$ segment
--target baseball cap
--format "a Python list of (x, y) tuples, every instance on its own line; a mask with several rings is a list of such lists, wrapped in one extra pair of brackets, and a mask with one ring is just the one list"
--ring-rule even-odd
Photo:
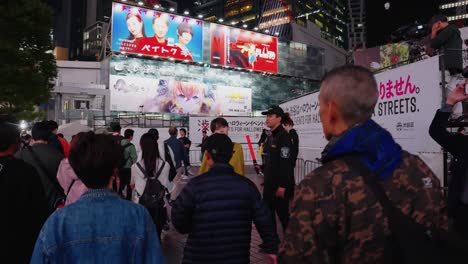
[(215, 133), (207, 138), (206, 142), (204, 144), (205, 149), (211, 154), (214, 156), (220, 155), (232, 155), (233, 151), (233, 144), (231, 140), (227, 135), (223, 134)]
[(268, 110), (261, 113), (263, 115), (275, 114), (280, 117), (282, 117), (284, 116), (284, 112), (282, 108), (276, 105), (271, 105)]

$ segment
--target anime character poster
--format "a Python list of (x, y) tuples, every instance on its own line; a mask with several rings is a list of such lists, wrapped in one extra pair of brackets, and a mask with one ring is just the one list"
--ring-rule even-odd
[(154, 56), (167, 57), (182, 60), (201, 62), (202, 58), (203, 28), (203, 21), (195, 19), (157, 11), (118, 3), (113, 3), (112, 32), (112, 51), (117, 51)]
[(277, 73), (278, 71), (278, 41), (276, 37), (262, 34), (240, 29), (214, 24), (210, 24), (211, 38), (211, 63), (215, 63), (219, 60), (219, 64), (229, 66), (236, 67), (258, 71)]
[(156, 79), (115, 75), (110, 75), (111, 102), (111, 110), (116, 111), (148, 112), (163, 113), (191, 114), (208, 115), (247, 115), (251, 113), (251, 89), (243, 88), (208, 85), (203, 83)]

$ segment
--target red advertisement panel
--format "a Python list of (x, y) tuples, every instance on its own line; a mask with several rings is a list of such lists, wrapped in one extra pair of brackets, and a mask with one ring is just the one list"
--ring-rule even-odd
[(278, 72), (278, 53), (277, 38), (272, 36), (262, 34), (240, 29), (215, 24), (211, 24), (211, 63), (254, 70), (257, 71), (276, 73)]

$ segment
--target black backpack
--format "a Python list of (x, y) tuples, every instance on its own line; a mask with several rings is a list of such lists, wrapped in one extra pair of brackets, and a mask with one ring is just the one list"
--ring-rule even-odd
[(123, 146), (120, 145), (122, 144), (121, 143), (124, 138), (124, 137), (120, 135), (116, 135), (114, 136), (113, 137), (115, 142), (118, 146), (121, 146), (121, 151), (122, 152), (121, 159), (118, 164), (118, 168), (119, 170), (123, 169), (126, 163), (130, 157), (125, 157), (125, 149), (133, 144), (129, 142)]
[(384, 255), (385, 263), (412, 263), (438, 264), (441, 263), (462, 263), (468, 260), (468, 243), (456, 233), (435, 227), (426, 227), (405, 214), (391, 203), (383, 188), (378, 181), (376, 176), (363, 164), (359, 160), (352, 163), (357, 164), (367, 186), (369, 186), (375, 196), (383, 208), (383, 212), (387, 217), (391, 235), (387, 239), (385, 243)]
[(52, 212), (56, 209), (64, 206), (66, 200), (66, 196), (63, 189), (60, 185), (57, 179), (56, 175), (51, 175), (49, 171), (41, 160), (38, 155), (31, 146), (27, 146), (28, 151), (29, 151), (39, 168), (43, 173), (46, 177), (47, 180), (51, 183), (52, 189), (48, 198), (48, 203), (50, 211)]
[(146, 183), (145, 188), (139, 199), (139, 204), (143, 205), (146, 209), (157, 209), (164, 205), (164, 197), (166, 189), (161, 183), (158, 179), (162, 171), (165, 166), (165, 161), (161, 167), (158, 171), (155, 176), (151, 177), (147, 174), (146, 170), (137, 162), (137, 166), (144, 174), (146, 179)]
[(172, 158), (170, 154), (169, 147), (167, 143), (164, 143), (164, 149), (165, 159), (168, 163), (170, 167), (168, 179), (172, 182), (174, 178), (175, 178), (177, 174), (177, 170), (176, 169)]

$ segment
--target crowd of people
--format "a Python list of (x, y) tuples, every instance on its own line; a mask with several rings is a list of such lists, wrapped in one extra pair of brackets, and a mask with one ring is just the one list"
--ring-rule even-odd
[[(139, 139), (140, 155), (133, 144), (135, 131), (126, 128), (122, 137), (120, 124), (112, 124), (109, 133), (79, 132), (69, 143), (57, 133), (58, 125), (53, 121), (38, 122), (33, 125), (30, 137), (22, 137), (14, 119), (6, 116), (0, 120), (0, 179), (3, 189), (2, 202), (8, 210), (1, 232), (9, 246), (2, 259), (11, 259), (15, 262), (50, 263), (166, 263), (160, 242), (162, 232), (171, 224), (179, 233), (188, 235), (182, 263), (250, 263), (252, 222), (262, 239), (260, 249), (269, 263), (411, 263), (463, 263), (467, 257), (468, 221), (467, 137), (461, 134), (450, 134), (445, 128), (455, 105), (468, 99), (465, 89), (466, 83), (461, 83), (448, 94), (446, 103), (436, 112), (428, 134), (455, 157), (446, 201), (439, 179), (419, 157), (405, 151), (384, 128), (371, 119), (378, 99), (377, 83), (371, 71), (359, 66), (345, 65), (329, 71), (321, 82), (319, 98), (319, 114), (325, 137), (328, 141), (321, 155), (322, 166), (311, 172), (299, 183), (295, 183), (294, 170), (299, 151), (299, 137), (292, 118), (279, 106), (272, 106), (264, 112), (267, 127), (260, 140), (262, 160), (263, 187), (256, 186), (246, 175), (242, 146), (230, 139), (228, 122), (222, 116), (212, 120), (210, 126), (211, 136), (204, 133), (201, 165), (196, 176), (191, 173), (189, 154), (191, 143), (186, 130), (173, 127), (168, 128), (169, 139), (159, 142), (159, 130), (152, 128)], [(435, 28), (443, 28), (445, 22), (434, 21)]]

